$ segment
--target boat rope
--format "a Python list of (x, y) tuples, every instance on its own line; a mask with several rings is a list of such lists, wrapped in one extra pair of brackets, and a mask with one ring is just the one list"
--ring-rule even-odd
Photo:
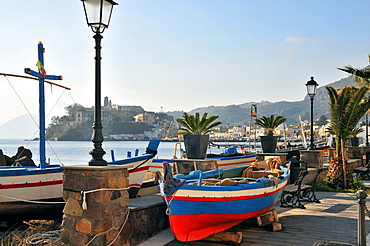
[[(130, 213), (130, 209), (127, 208), (125, 212), (121, 213), (120, 211), (121, 215), (117, 221), (113, 224), (111, 228), (106, 231), (97, 234), (84, 246), (87, 246), (93, 242), (98, 236), (106, 234), (114, 229), (119, 229), (115, 238), (108, 244), (106, 245), (108, 246), (112, 245), (117, 239), (118, 237), (121, 233), (123, 229), (126, 224)], [(122, 224), (118, 227), (116, 227), (121, 220), (123, 220)]]
[(102, 188), (86, 191), (83, 190), (79, 192), (81, 193), (83, 199), (82, 206), (83, 210), (87, 210), (86, 194), (100, 191), (119, 191), (131, 189), (128, 187), (124, 187), (126, 188)]
[(26, 245), (61, 245), (62, 242), (61, 237), (61, 230), (53, 230), (55, 231), (50, 231), (42, 233), (37, 233), (30, 236), (26, 238)]
[(0, 195), (0, 197), (6, 198), (19, 201), (31, 203), (42, 204), (65, 204), (65, 202), (54, 202), (38, 201), (28, 200), (12, 197), (7, 196), (3, 195)]
[(170, 215), (171, 213), (171, 211), (169, 207), (171, 203), (174, 198), (177, 191), (177, 189), (172, 195), (169, 201), (166, 199), (164, 199), (166, 203), (167, 207), (165, 214), (166, 212), (166, 215)]
[(141, 163), (132, 169), (130, 170), (132, 171), (138, 168), (144, 164), (151, 159), (154, 158), (157, 153), (157, 151), (154, 151), (147, 148), (146, 151), (146, 153), (151, 153), (153, 154)]
[(32, 116), (30, 112), (25, 104), (15, 89), (9, 80), (7, 76), (7, 75), (2, 74), (6, 79), (13, 90), (17, 96), (18, 98), (21, 102), (28, 113), (32, 119), (36, 126), (38, 126), (37, 122), (35, 120)]
[[(39, 125), (34, 118), (30, 112), (20, 96), (10, 81), (7, 76), (11, 76), (25, 78), (33, 79), (35, 78), (24, 76), (18, 76), (7, 74), (1, 74), (0, 72), (0, 75), (2, 75), (4, 76), (18, 98), (21, 102), (28, 113), (32, 120), (39, 129)], [(52, 107), (46, 116), (47, 117), (50, 115), (53, 110), (64, 94), (66, 90), (70, 90), (71, 89), (54, 83), (45, 81), (46, 82), (52, 85), (56, 85), (60, 87), (64, 88), (64, 89), (58, 99), (57, 99)], [(49, 141), (46, 141), (48, 145), (58, 160), (61, 165), (64, 166), (64, 165), (56, 153), (52, 146), (51, 146)], [(32, 136), (30, 140), (28, 142), (26, 146), (26, 148), (37, 133), (39, 131), (37, 130)], [(43, 134), (45, 139), (46, 139), (45, 133), (41, 133)], [(72, 96), (71, 96), (72, 100), (73, 100)], [(69, 95), (72, 95), (70, 94), (69, 92)], [(34, 79), (37, 80), (39, 79)]]

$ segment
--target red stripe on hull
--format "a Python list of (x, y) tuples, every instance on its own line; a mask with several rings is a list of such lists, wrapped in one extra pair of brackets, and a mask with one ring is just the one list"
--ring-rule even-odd
[(144, 167), (140, 167), (135, 169), (128, 169), (129, 174), (130, 173), (134, 173), (142, 171), (147, 171), (149, 168), (149, 166), (142, 166)]
[(134, 184), (130, 184), (129, 187), (134, 187), (141, 188), (142, 184), (138, 184), (136, 183)]
[(194, 241), (202, 239), (210, 235), (223, 231), (236, 225), (242, 222), (247, 219), (255, 217), (262, 214), (266, 212), (276, 204), (273, 205), (262, 210), (249, 213), (239, 214), (210, 214), (188, 215), (169, 215), (170, 225), (171, 229), (175, 237), (180, 241), (186, 242), (187, 241)]
[(23, 188), (38, 187), (54, 185), (58, 185), (63, 183), (63, 180), (57, 180), (53, 181), (39, 182), (28, 183), (16, 184), (0, 185), (0, 190), (3, 189), (10, 189)]

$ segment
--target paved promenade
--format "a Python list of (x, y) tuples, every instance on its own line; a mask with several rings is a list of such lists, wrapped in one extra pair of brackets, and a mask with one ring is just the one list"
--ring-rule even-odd
[[(358, 240), (357, 235), (358, 204), (355, 193), (317, 192), (317, 196), (322, 203), (306, 203), (306, 209), (281, 208), (278, 203), (275, 207), (277, 211), (282, 227), (282, 231), (273, 232), (270, 226), (262, 227), (255, 226), (250, 223), (242, 223), (226, 231), (242, 232), (243, 238), (240, 246), (279, 245), (312, 246), (318, 241), (325, 242), (337, 242), (342, 243), (337, 245), (357, 245)], [(180, 242), (175, 239), (169, 228), (143, 243), (139, 246), (178, 246), (182, 245), (201, 246), (208, 245), (213, 246), (226, 244), (201, 241), (193, 242)], [(367, 231), (366, 235), (368, 235), (370, 230), (370, 219), (366, 215)], [(367, 198), (367, 205), (370, 210), (370, 198)], [(331, 246), (336, 244), (320, 244), (320, 246), (329, 245)]]

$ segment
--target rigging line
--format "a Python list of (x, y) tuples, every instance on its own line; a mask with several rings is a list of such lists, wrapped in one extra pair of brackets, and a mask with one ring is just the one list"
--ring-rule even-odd
[[(22, 78), (35, 80), (39, 80), (40, 79), (32, 77), (20, 75), (7, 74), (5, 73), (0, 73), (0, 75), (7, 76), (17, 77)], [(67, 90), (72, 90), (69, 88), (64, 86), (48, 81), (44, 80), (44, 82), (49, 83), (49, 84), (57, 86), (63, 88)]]
[(38, 127), (38, 125), (34, 118), (33, 117), (23, 101), (13, 86), (9, 80), (6, 75), (2, 74), (0, 74), (0, 75), (4, 75), (4, 76), (15, 93), (23, 105), (30, 116), (37, 127)]
[[(58, 160), (61, 165), (64, 166), (64, 165), (55, 151), (54, 148), (53, 148), (48, 140), (46, 140), (47, 143), (51, 150), (54, 154), (54, 155)], [(64, 93), (66, 90), (65, 88), (61, 94), (54, 104), (52, 108), (51, 108), (49, 112), (46, 116), (47, 117), (49, 116), (57, 104), (64, 94)], [(45, 140), (46, 138), (46, 132), (45, 134), (43, 133), (44, 135)]]
[(52, 146), (51, 145), (49, 141), (46, 141), (48, 145), (54, 154), (55, 156), (58, 160), (61, 165), (64, 166), (64, 165), (57, 154), (56, 153)]
[[(1, 74), (0, 75), (4, 76), (8, 82), (19, 99), (27, 111), (30, 116), (37, 127), (38, 129), (39, 127), (39, 126), (35, 119), (33, 117), (23, 101), (11, 83), (7, 77), (7, 75)], [(48, 144), (51, 149), (61, 165), (63, 166), (63, 164), (60, 159), (56, 154), (55, 150), (52, 147), (48, 141), (47, 142)], [(63, 94), (64, 94), (65, 90), (64, 90), (61, 95), (56, 102), (53, 107), (49, 112), (48, 115), (50, 114), (52, 110), (58, 102)], [(33, 134), (32, 138), (36, 135), (38, 130)], [(26, 148), (29, 144), (30, 142), (29, 140), (26, 146)], [(42, 133), (44, 137), (46, 137), (45, 134), (46, 133)]]
[[(46, 141), (48, 145), (54, 154), (55, 156), (58, 160), (61, 165), (64, 166), (64, 165), (60, 159), (56, 152), (53, 148), (48, 140), (47, 139)], [(49, 112), (46, 117), (48, 117), (50, 115), (54, 108), (57, 104), (61, 98), (64, 94), (66, 90), (67, 89), (63, 90), (63, 91), (59, 97), (56, 101), (55, 103)], [(45, 137), (45, 140), (46, 138), (46, 133), (44, 137)]]
[(55, 103), (50, 110), (46, 117), (48, 117), (51, 113), (61, 98), (66, 90), (67, 89), (63, 90), (61, 94), (58, 99), (57, 99)]

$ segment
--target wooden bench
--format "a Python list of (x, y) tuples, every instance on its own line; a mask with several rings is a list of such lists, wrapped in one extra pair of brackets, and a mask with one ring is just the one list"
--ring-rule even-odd
[(323, 167), (319, 169), (316, 169), (308, 171), (301, 171), (298, 176), (294, 184), (290, 184), (286, 186), (282, 194), (280, 199), (281, 207), (295, 207), (303, 209), (307, 208), (301, 202), (313, 202), (320, 203), (319, 198), (318, 200), (315, 193), (316, 187), (316, 183), (318, 175), (323, 171)]

